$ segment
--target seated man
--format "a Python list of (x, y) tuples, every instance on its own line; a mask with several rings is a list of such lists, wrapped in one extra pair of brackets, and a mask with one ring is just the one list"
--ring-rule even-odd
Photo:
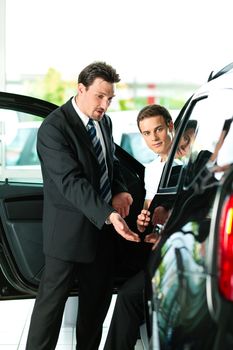
[[(137, 120), (139, 129), (149, 148), (158, 154), (158, 158), (147, 166), (145, 172), (145, 183), (146, 193), (144, 207), (138, 216), (137, 225), (139, 231), (144, 232), (150, 221), (150, 205), (157, 190), (164, 165), (168, 157), (172, 142), (174, 129), (171, 117), (168, 111), (163, 107), (156, 105), (152, 105), (144, 108), (139, 112)], [(127, 281), (119, 291), (104, 350), (133, 350), (139, 334), (140, 325), (144, 323), (144, 304), (143, 295), (145, 279), (144, 270), (142, 270)], [(194, 140), (197, 124), (195, 120), (190, 120), (187, 125), (180, 140), (177, 150), (175, 164), (181, 164), (189, 152), (192, 144)], [(169, 216), (169, 208), (171, 204), (161, 205), (156, 207), (153, 213), (152, 218), (153, 225), (164, 224)], [(154, 250), (158, 242), (158, 237), (156, 233), (145, 235), (145, 241), (149, 243), (153, 243)]]
[[(145, 216), (142, 210), (143, 219), (139, 217), (137, 223), (139, 231), (143, 232), (150, 219), (148, 209), (151, 202), (157, 190), (161, 175), (170, 150), (173, 138), (174, 128), (173, 122), (170, 114), (167, 109), (159, 105), (150, 105), (143, 108), (139, 113), (137, 119), (137, 123), (140, 131), (148, 147), (154, 151), (158, 156), (155, 160), (148, 164), (145, 170), (145, 180), (146, 196), (144, 204)], [(104, 348), (104, 350), (129, 350), (133, 349), (137, 340), (140, 326), (144, 319), (143, 304), (144, 272), (143, 270), (137, 274), (126, 282), (119, 291), (107, 338)], [(145, 238), (146, 242), (154, 243), (154, 240), (150, 237)]]

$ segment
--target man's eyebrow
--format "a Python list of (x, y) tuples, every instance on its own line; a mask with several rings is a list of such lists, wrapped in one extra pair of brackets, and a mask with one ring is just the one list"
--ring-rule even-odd
[[(161, 127), (165, 127), (164, 126), (163, 124), (161, 124), (157, 125), (157, 126), (152, 129), (155, 130)], [(147, 129), (145, 130), (141, 130), (141, 132), (149, 132), (151, 131)]]
[(153, 129), (156, 130), (162, 127), (163, 129), (164, 125), (162, 124), (158, 125)]
[[(95, 93), (99, 95), (103, 95), (106, 96), (108, 95), (104, 92), (96, 90)], [(113, 95), (108, 98), (112, 98), (116, 96), (114, 93)]]

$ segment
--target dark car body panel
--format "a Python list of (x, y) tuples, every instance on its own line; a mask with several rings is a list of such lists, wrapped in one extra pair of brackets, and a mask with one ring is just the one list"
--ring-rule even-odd
[[(164, 203), (170, 203), (170, 216), (161, 231), (161, 239), (152, 253), (147, 267), (145, 295), (145, 306), (149, 349), (176, 350), (207, 350), (233, 349), (233, 301), (226, 298), (220, 288), (220, 282), (219, 257), (221, 253), (220, 234), (220, 224), (222, 219), (224, 203), (233, 193), (233, 127), (232, 123), (233, 111), (233, 65), (230, 64), (219, 72), (211, 75), (208, 82), (201, 87), (192, 97), (186, 105), (183, 115), (179, 119), (179, 124), (169, 159), (164, 170), (158, 191), (152, 203), (153, 208)], [(197, 121), (195, 136), (190, 153), (179, 167), (173, 165), (176, 152), (180, 141), (189, 120)], [(152, 224), (149, 230), (154, 229)]]

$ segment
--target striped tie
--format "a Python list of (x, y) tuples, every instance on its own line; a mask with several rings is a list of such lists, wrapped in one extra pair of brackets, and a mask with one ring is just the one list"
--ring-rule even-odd
[(111, 191), (110, 184), (108, 176), (108, 173), (104, 156), (103, 150), (99, 139), (97, 136), (95, 126), (92, 119), (89, 119), (89, 121), (87, 125), (87, 131), (91, 140), (93, 144), (96, 155), (97, 155), (98, 161), (100, 165), (100, 193), (102, 198), (108, 202), (110, 201), (111, 197)]

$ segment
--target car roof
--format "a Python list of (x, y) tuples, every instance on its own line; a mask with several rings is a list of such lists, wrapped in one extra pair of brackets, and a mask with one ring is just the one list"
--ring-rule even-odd
[(211, 72), (211, 73), (207, 82), (205, 83), (198, 89), (196, 91), (193, 95), (193, 99), (200, 97), (202, 95), (207, 95), (210, 90), (219, 89), (233, 89), (233, 62), (225, 66), (221, 69), (215, 72)]

